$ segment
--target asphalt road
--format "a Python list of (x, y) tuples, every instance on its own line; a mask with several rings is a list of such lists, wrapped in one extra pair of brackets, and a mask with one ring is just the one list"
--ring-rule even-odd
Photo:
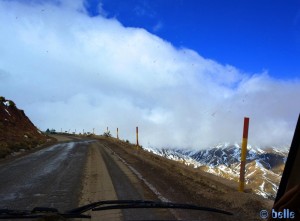
[[(63, 142), (7, 162), (0, 163), (0, 208), (15, 209), (31, 209), (38, 206), (43, 207), (53, 207), (63, 211), (80, 206), (85, 203), (102, 200), (118, 199), (125, 200), (136, 199), (159, 200), (112, 152), (99, 141), (95, 141), (73, 140), (74, 141)], [(142, 210), (131, 209), (118, 212), (119, 214), (113, 214), (114, 219), (109, 218), (109, 220), (117, 220), (174, 219), (168, 210), (140, 209)], [(97, 212), (97, 217), (100, 217), (105, 213)]]
[(31, 209), (36, 206), (51, 207), (59, 208), (62, 211), (72, 208), (77, 206), (81, 187), (81, 179), (83, 175), (89, 141), (73, 141), (54, 145), (50, 147), (46, 148), (4, 164), (0, 164), (0, 208), (17, 209)]

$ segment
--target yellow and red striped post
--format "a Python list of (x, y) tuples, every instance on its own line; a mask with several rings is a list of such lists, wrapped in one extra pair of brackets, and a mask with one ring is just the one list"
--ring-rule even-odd
[(119, 139), (119, 131), (117, 127), (117, 139)]
[(239, 188), (239, 192), (244, 192), (245, 176), (245, 166), (246, 162), (247, 146), (248, 138), (249, 122), (249, 118), (245, 116), (244, 121), (243, 136), (242, 143), (241, 156), (240, 173)]
[(136, 145), (139, 146), (138, 135), (138, 127), (136, 127)]

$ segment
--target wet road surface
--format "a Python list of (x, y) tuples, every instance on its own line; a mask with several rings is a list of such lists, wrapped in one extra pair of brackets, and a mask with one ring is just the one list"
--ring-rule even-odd
[[(93, 168), (89, 168), (92, 177), (87, 192), (92, 195), (96, 196), (94, 191), (103, 191), (107, 193), (91, 201), (108, 200), (102, 197), (110, 191), (115, 192), (116, 199), (145, 199), (158, 200), (155, 195), (145, 188), (143, 184), (130, 172), (126, 166), (99, 141), (94, 141), (72, 140), (74, 141), (57, 144), (8, 162), (0, 164), (0, 208), (25, 210), (30, 210), (36, 207), (53, 207), (62, 212), (79, 206), (82, 195), (83, 188), (88, 159), (98, 156), (96, 160), (103, 162), (103, 165), (93, 162), (92, 167), (98, 167), (99, 170), (93, 170)], [(133, 209), (122, 211), (122, 215), (117, 220), (142, 220), (145, 218), (158, 219), (163, 218), (172, 219), (173, 217), (168, 211), (164, 210), (144, 209), (139, 210)], [(101, 180), (97, 183), (94, 183), (95, 177), (102, 173), (104, 169), (109, 176)], [(112, 185), (103, 185), (111, 179)], [(105, 213), (97, 212), (97, 216), (101, 216)]]
[(77, 206), (79, 196), (81, 189), (81, 179), (83, 174), (89, 142), (87, 141), (75, 141), (66, 143), (58, 144), (52, 146), (14, 160), (8, 163), (0, 164), (0, 208), (17, 209), (31, 209), (38, 206), (59, 208), (60, 212)]

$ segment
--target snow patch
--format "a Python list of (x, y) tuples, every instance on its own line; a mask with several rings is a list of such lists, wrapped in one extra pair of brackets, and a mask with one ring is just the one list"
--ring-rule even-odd
[(265, 151), (260, 148), (256, 148), (259, 153), (265, 153)]
[(3, 109), (9, 114), (10, 117), (11, 115), (7, 109)]

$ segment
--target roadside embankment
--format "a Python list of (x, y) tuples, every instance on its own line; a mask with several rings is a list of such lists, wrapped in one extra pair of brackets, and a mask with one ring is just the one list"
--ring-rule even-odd
[[(137, 171), (147, 181), (155, 186), (156, 190), (160, 193), (167, 199), (174, 202), (191, 203), (203, 206), (211, 207), (226, 210), (235, 213), (235, 220), (260, 220), (259, 214), (262, 209), (270, 210), (274, 201), (264, 199), (261, 197), (251, 193), (242, 193), (237, 191), (237, 183), (204, 172), (185, 165), (156, 155), (148, 152), (134, 145), (112, 138), (97, 137), (105, 145), (107, 145), (129, 165)], [(205, 218), (210, 218), (208, 214)], [(219, 218), (225, 220), (223, 216)]]

